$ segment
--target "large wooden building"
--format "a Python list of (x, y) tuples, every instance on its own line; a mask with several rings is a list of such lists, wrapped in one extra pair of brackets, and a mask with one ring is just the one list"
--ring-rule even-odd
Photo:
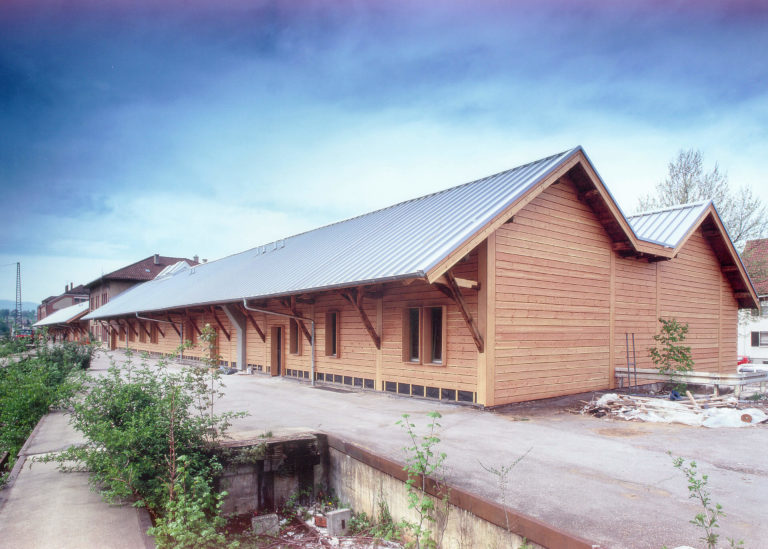
[[(173, 352), (182, 338), (195, 342), (205, 322), (217, 329), (219, 354), (225, 364), (270, 375), (341, 384), (420, 397), (469, 402), (490, 406), (614, 387), (616, 368), (626, 365), (625, 333), (634, 334), (639, 367), (650, 367), (647, 354), (660, 317), (674, 317), (689, 324), (696, 371), (731, 372), (736, 368), (737, 308), (758, 306), (756, 293), (712, 203), (698, 203), (626, 218), (580, 147), (505, 172), (194, 267), (185, 266), (129, 290), (87, 316), (115, 334), (115, 344), (161, 354)], [(185, 358), (199, 358), (202, 349), (185, 351)]]

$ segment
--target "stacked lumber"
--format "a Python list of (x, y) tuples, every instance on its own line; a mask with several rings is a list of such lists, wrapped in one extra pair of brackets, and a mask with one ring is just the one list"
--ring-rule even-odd
[(597, 417), (602, 417), (606, 415), (622, 415), (631, 410), (647, 411), (662, 410), (666, 411), (673, 407), (678, 407), (684, 410), (699, 411), (714, 408), (739, 408), (739, 401), (734, 396), (707, 396), (694, 398), (690, 392), (686, 392), (687, 399), (672, 401), (667, 398), (617, 394), (605, 395), (599, 399), (588, 402), (582, 401), (585, 405), (580, 413), (588, 413)]

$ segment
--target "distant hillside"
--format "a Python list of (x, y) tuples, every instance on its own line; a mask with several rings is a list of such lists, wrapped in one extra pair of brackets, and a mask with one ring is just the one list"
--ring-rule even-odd
[[(0, 309), (15, 309), (16, 305), (14, 300), (0, 300)], [(22, 310), (29, 310), (36, 311), (39, 303), (30, 302), (22, 301)]]

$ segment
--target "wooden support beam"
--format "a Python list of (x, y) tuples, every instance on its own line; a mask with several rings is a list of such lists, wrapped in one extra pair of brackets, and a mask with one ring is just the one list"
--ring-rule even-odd
[(363, 302), (365, 294), (364, 290), (361, 286), (354, 291), (344, 292), (340, 292), (352, 305), (358, 313), (365, 328), (371, 338), (377, 349), (381, 349), (381, 339), (372, 324), (364, 308)]
[(240, 305), (240, 308), (255, 330), (263, 342), (267, 341), (266, 340), (265, 334), (256, 322), (248, 310), (242, 305)]
[(198, 327), (194, 319), (187, 314), (185, 318), (186, 318), (186, 321), (190, 324), (197, 335), (197, 336), (201, 336), (202, 334), (201, 330)]
[(470, 332), (479, 352), (483, 352), (484, 345), (482, 337), (471, 315), (468, 310), (460, 289), (451, 271), (447, 271), (445, 276), (449, 284), (448, 288), (452, 295), (453, 300), (455, 301)]
[[(312, 342), (311, 334), (302, 320), (294, 319), (298, 324), (307, 341), (311, 344)], [(291, 296), (288, 305), (292, 315), (297, 316), (302, 316), (298, 312), (296, 308), (296, 301), (294, 296)]]
[(161, 323), (157, 322), (156, 324), (156, 328), (163, 338), (165, 338), (165, 334), (163, 330), (162, 331)]
[(181, 332), (174, 322), (172, 322), (169, 314), (166, 315), (166, 320), (170, 323), (174, 330), (177, 334), (180, 338), (181, 336)]
[(734, 297), (737, 299), (745, 299), (750, 297), (750, 293), (748, 292), (740, 291), (742, 292), (734, 292)]
[(142, 321), (138, 321), (138, 325), (139, 324), (146, 335), (147, 337), (151, 338), (150, 332)]
[(738, 272), (739, 270), (738, 266), (734, 265), (723, 265), (722, 267), (721, 265), (721, 270), (725, 273), (729, 273)]
[(599, 192), (595, 189), (591, 189), (586, 191), (578, 193), (578, 200), (580, 201), (591, 200), (599, 196)]
[(126, 324), (131, 332), (133, 333), (135, 337), (138, 337), (139, 335), (138, 333), (131, 322), (127, 319), (125, 319)]
[(217, 313), (216, 315), (215, 307), (211, 305), (210, 310), (211, 314), (213, 315), (214, 319), (221, 330), (224, 334), (227, 340), (231, 342), (231, 337), (230, 333), (226, 330), (223, 324), (218, 317)]
[(703, 230), (703, 236), (706, 238), (710, 238), (720, 236), (721, 233), (717, 230), (707, 229), (709, 230)]
[[(454, 277), (458, 287), (470, 289), (478, 291), (480, 290), (480, 282), (469, 279)], [(445, 276), (441, 276), (436, 282), (448, 286), (450, 285)]]
[(618, 252), (623, 251), (632, 251), (632, 247), (630, 242), (626, 241), (623, 241), (619, 242), (615, 242), (611, 245), (613, 250)]

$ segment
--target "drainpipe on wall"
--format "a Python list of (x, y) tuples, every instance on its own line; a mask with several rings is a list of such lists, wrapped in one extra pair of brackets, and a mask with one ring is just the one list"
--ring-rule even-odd
[(249, 307), (247, 303), (247, 298), (243, 298), (243, 305), (246, 310), (268, 314), (287, 318), (291, 318), (311, 323), (311, 377), (311, 386), (315, 386), (315, 320), (300, 316), (282, 313), (257, 308)]

